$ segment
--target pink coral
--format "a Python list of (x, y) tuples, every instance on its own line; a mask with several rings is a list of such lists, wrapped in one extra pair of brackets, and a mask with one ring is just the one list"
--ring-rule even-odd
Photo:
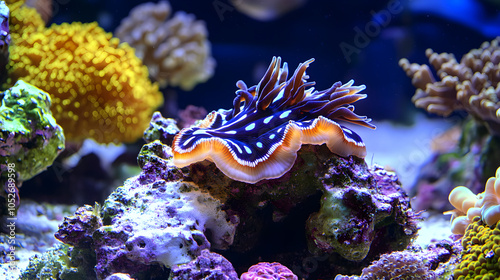
[(262, 280), (266, 279), (283, 280), (298, 280), (298, 278), (291, 270), (277, 262), (271, 263), (265, 262), (261, 262), (249, 268), (248, 272), (243, 273), (241, 276), (241, 280)]

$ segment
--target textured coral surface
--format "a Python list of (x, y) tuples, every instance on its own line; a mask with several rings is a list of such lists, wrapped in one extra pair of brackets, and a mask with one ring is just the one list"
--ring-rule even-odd
[(269, 279), (292, 280), (298, 280), (298, 278), (291, 270), (284, 266), (279, 263), (273, 263), (261, 262), (249, 268), (248, 272), (243, 273), (241, 276), (241, 280), (254, 280)]
[[(103, 220), (105, 225), (97, 230), (93, 235), (97, 257), (96, 271), (99, 278), (104, 278), (111, 273), (117, 272), (136, 273), (151, 265), (160, 264), (168, 267), (189, 262), (199, 255), (203, 249), (210, 248), (224, 249), (232, 243), (236, 225), (226, 221), (227, 216), (220, 208), (220, 203), (209, 195), (200, 191), (194, 184), (182, 182), (166, 182), (161, 179), (146, 183), (140, 183), (144, 178), (139, 176), (127, 180), (124, 186), (120, 187), (108, 198), (103, 206)], [(207, 238), (204, 231), (210, 231), (211, 235)]]
[(120, 40), (127, 42), (136, 49), (136, 54), (148, 68), (151, 76), (163, 87), (168, 85), (173, 86), (179, 86), (185, 90), (191, 90), (196, 84), (207, 81), (214, 73), (215, 61), (211, 56), (211, 47), (207, 39), (208, 33), (203, 21), (195, 19), (194, 15), (188, 14), (180, 11), (171, 16), (171, 7), (167, 1), (161, 1), (156, 4), (152, 2), (142, 4), (134, 8), (128, 17), (124, 18), (115, 33)]
[(418, 89), (412, 99), (417, 107), (423, 108), (432, 113), (447, 116), (456, 110), (464, 110), (476, 117), (488, 123), (490, 130), (497, 135), (500, 133), (500, 57), (499, 38), (488, 42), (484, 42), (479, 49), (473, 49), (458, 62), (453, 54), (447, 53), (438, 54), (430, 49), (426, 50), (426, 55), (429, 59), (430, 63), (436, 70), (440, 80), (435, 79), (428, 65), (410, 64), (407, 59), (401, 59), (399, 63), (408, 76), (412, 78), (412, 83)]
[[(47, 93), (29, 84), (19, 80), (12, 88), (0, 93), (0, 177), (7, 176), (8, 164), (14, 164), (14, 169), (18, 174), (17, 179), (18, 184), (22, 181), (30, 179), (50, 166), (65, 146), (65, 140), (62, 129), (56, 122), (50, 111), (51, 99)], [(0, 182), (4, 182), (1, 178)]]
[(500, 251), (500, 224), (496, 224), (489, 226), (483, 223), (480, 217), (475, 217), (468, 227), (462, 240), (463, 252), (462, 250), (461, 261), (454, 272), (454, 279), (458, 280), (475, 279), (491, 280), (500, 278), (500, 265), (499, 261)]
[(67, 140), (79, 142), (87, 138), (92, 138), (101, 143), (133, 142), (141, 136), (149, 121), (153, 110), (163, 102), (162, 94), (158, 90), (158, 86), (149, 81), (147, 69), (135, 55), (133, 49), (126, 44), (120, 44), (119, 39), (112, 37), (111, 33), (107, 33), (95, 23), (82, 24), (78, 22), (72, 23), (55, 24), (48, 28), (44, 28), (44, 23), (34, 9), (19, 5), (23, 1), (11, 4), (11, 29), (13, 45), (10, 49), (10, 58), (9, 67), (10, 83), (22, 79), (46, 91), (51, 95), (53, 102), (52, 112), (59, 124), (63, 127)]

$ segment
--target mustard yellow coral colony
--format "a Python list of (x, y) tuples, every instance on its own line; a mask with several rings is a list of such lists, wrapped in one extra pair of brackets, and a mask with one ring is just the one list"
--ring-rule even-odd
[(479, 216), (476, 216), (467, 229), (462, 239), (462, 244), (463, 248), (461, 256), (461, 260), (454, 272), (454, 279), (460, 280), (473, 279), (492, 280), (500, 278), (500, 264), (499, 260), (500, 252), (500, 223), (490, 226), (484, 224)]
[(463, 249), (461, 255), (461, 260), (455, 269), (454, 274), (454, 279), (500, 279), (500, 178), (500, 168), (498, 168), (495, 177), (489, 178), (485, 186), (485, 191), (477, 195), (471, 192), (468, 188), (461, 186), (454, 189), (449, 196), (449, 200), (456, 210), (449, 212), (453, 214), (452, 221), (452, 232), (463, 235), (462, 242)]
[(45, 28), (43, 21), (33, 8), (29, 8), (23, 5), (23, 1), (7, 0), (11, 13), (11, 30), (12, 44), (10, 49), (9, 76), (8, 83), (13, 83), (19, 78), (48, 92), (51, 96), (53, 104), (51, 109), (56, 120), (63, 128), (67, 140), (78, 142), (90, 137), (101, 143), (133, 142), (139, 138), (148, 124), (153, 110), (164, 101), (157, 84), (152, 84), (148, 78), (148, 70), (134, 54), (134, 49), (125, 43), (120, 44), (119, 39), (112, 37), (111, 33), (107, 33), (95, 23), (66, 23)]

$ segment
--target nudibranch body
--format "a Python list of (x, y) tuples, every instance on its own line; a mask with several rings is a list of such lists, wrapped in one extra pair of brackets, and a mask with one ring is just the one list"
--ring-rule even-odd
[(197, 126), (184, 129), (177, 134), (173, 143), (174, 164), (178, 167), (183, 167), (202, 160), (211, 160), (225, 174), (232, 179), (249, 183), (255, 183), (261, 180), (280, 177), (292, 167), (302, 144), (326, 144), (333, 153), (342, 156), (352, 155), (362, 158), (366, 155), (366, 148), (360, 137), (353, 131), (339, 124), (335, 120), (350, 122), (370, 128), (375, 128), (367, 117), (359, 116), (353, 112), (355, 107), (349, 104), (367, 96), (359, 93), (365, 86), (353, 86), (352, 80), (345, 84), (336, 81), (329, 89), (318, 91), (313, 88), (314, 82), (307, 82), (308, 77), (305, 71), (313, 59), (300, 64), (291, 78), (287, 81), (288, 69), (286, 62), (281, 67), (281, 58), (274, 57), (264, 76), (256, 86), (249, 87), (242, 81), (237, 81), (236, 97), (233, 102), (233, 109), (213, 111)]

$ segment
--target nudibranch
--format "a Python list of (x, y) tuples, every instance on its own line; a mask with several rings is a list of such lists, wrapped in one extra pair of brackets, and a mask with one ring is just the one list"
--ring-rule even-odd
[(172, 148), (174, 156), (173, 161), (177, 167), (184, 167), (199, 161), (210, 160), (226, 175), (235, 180), (250, 183), (255, 183), (264, 179), (278, 178), (291, 169), (302, 144), (326, 144), (331, 152), (343, 157), (353, 155), (362, 158), (366, 155), (366, 147), (360, 137), (353, 131), (339, 124), (337, 120), (353, 123), (374, 129), (374, 125), (370, 123), (371, 119), (354, 113), (354, 106), (349, 104), (366, 97), (366, 94), (359, 94), (366, 86), (353, 86), (353, 79), (345, 84), (336, 81), (329, 89), (318, 91), (311, 87), (316, 83), (307, 81), (308, 77), (305, 72), (312, 59), (300, 64), (291, 78), (287, 80), (288, 70), (286, 61), (281, 69), (281, 58), (273, 57), (272, 62), (261, 80), (256, 86), (249, 87), (241, 80), (236, 83), (238, 88), (232, 109), (213, 111), (196, 126), (183, 129), (175, 136)]

